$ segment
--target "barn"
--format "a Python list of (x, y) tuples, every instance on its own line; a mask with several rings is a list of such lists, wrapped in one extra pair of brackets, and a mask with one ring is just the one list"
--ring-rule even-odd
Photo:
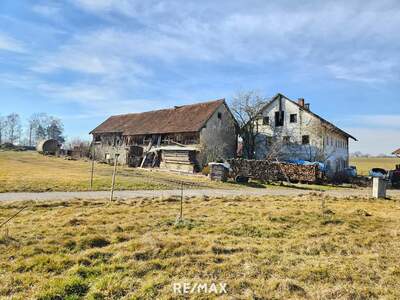
[(94, 158), (99, 161), (112, 163), (117, 152), (119, 154), (118, 163), (134, 167), (158, 167), (164, 169), (192, 173), (198, 171), (210, 161), (232, 158), (236, 156), (237, 140), (237, 124), (224, 99), (211, 101), (174, 107), (174, 108), (137, 113), (120, 115), (110, 117), (90, 132), (93, 136)]

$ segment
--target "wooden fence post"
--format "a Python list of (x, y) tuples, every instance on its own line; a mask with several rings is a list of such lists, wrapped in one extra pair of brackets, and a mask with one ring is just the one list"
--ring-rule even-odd
[(118, 159), (119, 155), (117, 152), (115, 155), (114, 162), (114, 166), (112, 178), (112, 184), (111, 188), (110, 201), (113, 201), (113, 196), (115, 183), (115, 179), (117, 164)]
[(93, 184), (94, 168), (95, 152), (95, 148), (93, 142), (92, 144), (93, 148), (92, 153), (91, 170), (90, 187), (91, 190), (93, 190)]
[(181, 192), (180, 207), (180, 221), (183, 221), (183, 180), (181, 183)]

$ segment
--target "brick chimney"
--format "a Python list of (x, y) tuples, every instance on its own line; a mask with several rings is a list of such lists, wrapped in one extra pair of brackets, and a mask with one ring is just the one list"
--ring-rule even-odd
[(305, 102), (304, 98), (298, 98), (298, 102), (299, 106), (304, 107), (305, 106)]

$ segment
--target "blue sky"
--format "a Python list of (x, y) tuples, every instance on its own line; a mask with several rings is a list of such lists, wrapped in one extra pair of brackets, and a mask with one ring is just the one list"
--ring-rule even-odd
[(389, 153), (400, 146), (400, 2), (396, 0), (368, 1), (248, 1), (108, 0), (30, 1), (1, 0), (0, 6), (0, 116), (16, 111), (25, 119), (35, 112), (45, 112), (59, 117), (64, 121), (67, 137), (88, 137), (88, 132), (109, 115), (170, 107), (174, 105), (221, 98), (231, 99), (239, 91), (256, 90), (263, 95), (270, 96), (280, 92), (293, 99), (302, 97), (311, 103), (311, 109), (361, 140), (351, 145), (351, 150), (372, 153)]

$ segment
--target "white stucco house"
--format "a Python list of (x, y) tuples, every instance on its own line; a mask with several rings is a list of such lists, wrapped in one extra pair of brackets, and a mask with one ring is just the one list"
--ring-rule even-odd
[(283, 95), (278, 93), (261, 109), (257, 123), (259, 133), (257, 137), (255, 155), (256, 159), (265, 159), (270, 151), (277, 151), (279, 148), (279, 155), (282, 160), (295, 160), (318, 161), (325, 164), (329, 175), (333, 175), (349, 166), (349, 139), (357, 140), (353, 136), (340, 129), (336, 126), (314, 113), (310, 109), (310, 105), (301, 98), (296, 102)]

